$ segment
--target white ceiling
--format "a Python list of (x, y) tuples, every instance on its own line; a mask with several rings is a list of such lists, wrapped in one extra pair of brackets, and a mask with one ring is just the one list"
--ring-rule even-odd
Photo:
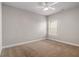
[(79, 2), (60, 2), (53, 6), (51, 7), (53, 7), (57, 10), (51, 10), (45, 11), (40, 8), (37, 7), (40, 7), (39, 2), (4, 2), (4, 4), (18, 8), (19, 8), (33, 12), (43, 15), (48, 15), (56, 13), (64, 9), (64, 10), (67, 9), (79, 6)]

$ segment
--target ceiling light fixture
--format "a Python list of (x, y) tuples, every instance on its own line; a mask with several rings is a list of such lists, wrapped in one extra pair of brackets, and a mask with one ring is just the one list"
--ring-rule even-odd
[(44, 11), (48, 11), (50, 9), (55, 10), (55, 8), (48, 7), (44, 7), (43, 9)]
[(46, 7), (42, 9), (44, 10), (45, 11), (46, 11), (50, 8)]
[(42, 3), (41, 1), (40, 6), (42, 6), (37, 8), (40, 8), (44, 11), (48, 11), (50, 9), (51, 10), (55, 10), (55, 8), (53, 6), (57, 4), (59, 2), (51, 2), (53, 3), (49, 2), (44, 2)]

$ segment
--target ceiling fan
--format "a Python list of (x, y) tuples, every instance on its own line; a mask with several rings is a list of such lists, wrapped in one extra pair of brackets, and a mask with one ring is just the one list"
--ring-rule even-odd
[(57, 4), (59, 2), (41, 2), (39, 3), (40, 7), (37, 7), (43, 9), (45, 11), (49, 10), (50, 9), (55, 10), (55, 8), (51, 7)]

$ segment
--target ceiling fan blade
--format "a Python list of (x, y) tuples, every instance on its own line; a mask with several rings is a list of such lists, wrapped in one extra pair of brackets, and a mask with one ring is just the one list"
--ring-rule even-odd
[(55, 2), (49, 5), (49, 7), (50, 7), (57, 4), (58, 3), (60, 2)]
[(49, 7), (50, 9), (55, 10), (55, 8), (51, 7)]

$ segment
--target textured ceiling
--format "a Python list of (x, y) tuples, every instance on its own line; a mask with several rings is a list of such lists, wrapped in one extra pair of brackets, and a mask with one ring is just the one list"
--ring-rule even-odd
[(18, 8), (19, 8), (33, 12), (43, 15), (48, 15), (56, 13), (63, 10), (64, 8), (64, 10), (67, 9), (75, 7), (78, 7), (79, 6), (79, 2), (60, 2), (55, 5), (51, 6), (56, 9), (54, 10), (49, 9), (48, 11), (45, 11), (40, 8), (38, 7), (40, 7), (39, 2), (4, 2), (3, 4), (11, 6)]

